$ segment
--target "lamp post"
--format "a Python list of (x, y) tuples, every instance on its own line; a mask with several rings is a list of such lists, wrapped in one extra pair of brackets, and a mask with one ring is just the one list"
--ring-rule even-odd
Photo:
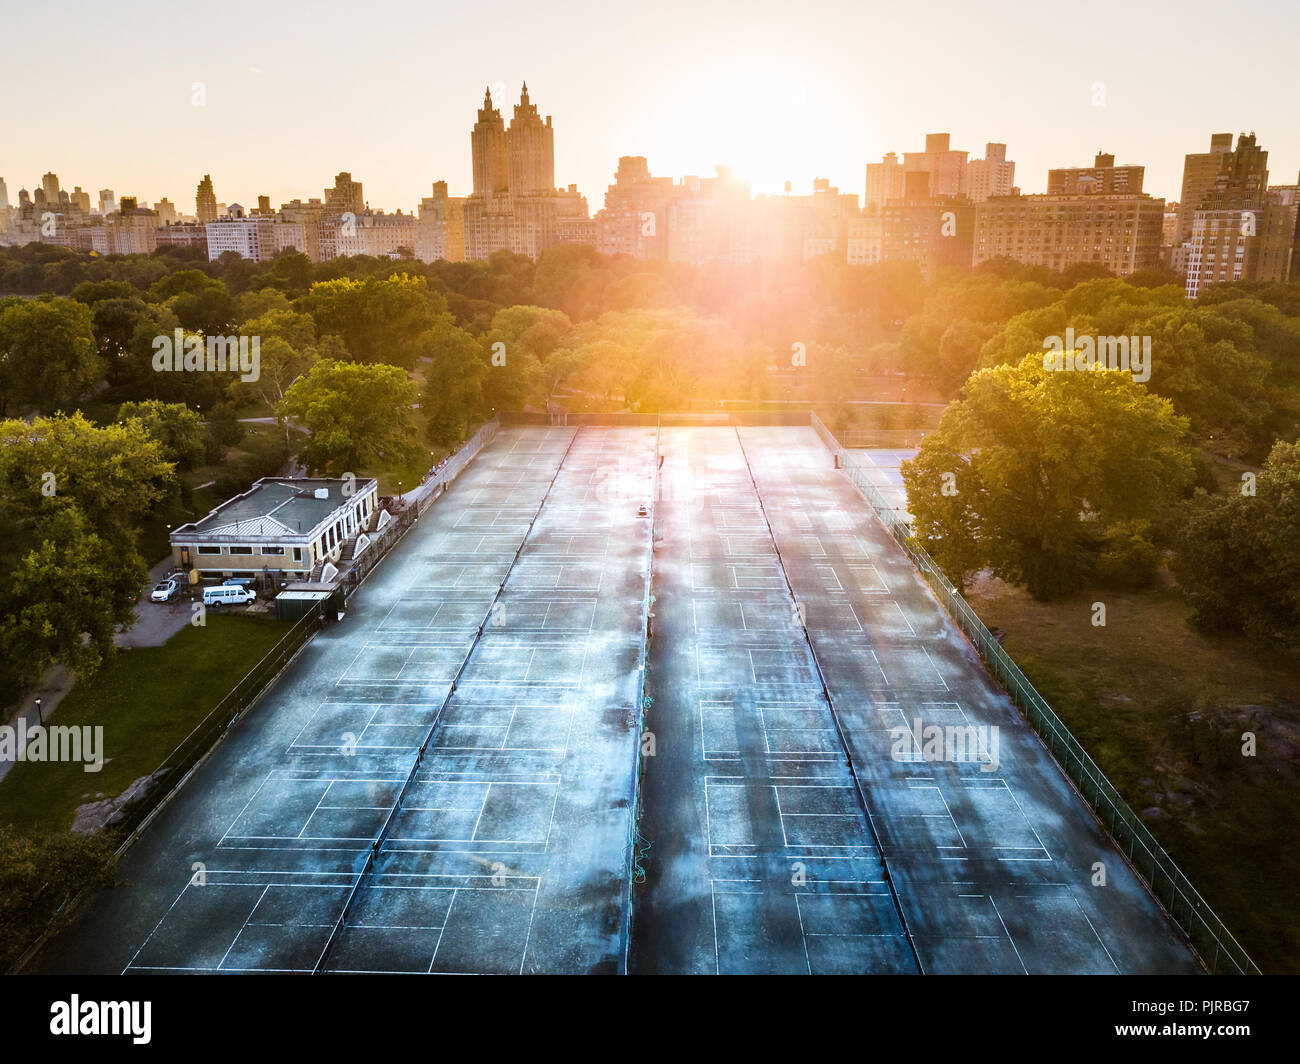
[(38, 721), (43, 727), (42, 699), (38, 697), (34, 699), (38, 714)]

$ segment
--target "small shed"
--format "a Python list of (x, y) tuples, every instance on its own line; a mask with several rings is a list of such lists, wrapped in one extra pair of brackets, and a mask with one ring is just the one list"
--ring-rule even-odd
[(332, 592), (328, 590), (286, 590), (277, 595), (275, 602), (276, 619), (283, 621), (295, 621), (316, 610), (325, 610), (324, 604), (331, 598)]

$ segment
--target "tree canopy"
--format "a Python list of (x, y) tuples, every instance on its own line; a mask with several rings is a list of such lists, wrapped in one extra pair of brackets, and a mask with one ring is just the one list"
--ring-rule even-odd
[(1044, 369), (1040, 355), (1028, 355), (1017, 364), (980, 370), (968, 381), (961, 398), (946, 410), (937, 431), (926, 436), (915, 459), (901, 468), (918, 538), (959, 585), (973, 570), (987, 566), (1006, 581), (1024, 584), (1035, 597), (1050, 598), (1078, 588), (1101, 565), (1108, 546), (1121, 545), (1133, 536), (1156, 535), (1194, 482), (1195, 469), (1187, 437), (1187, 420), (1175, 413), (1170, 402), (1146, 391), (1122, 370), (1055, 372)]

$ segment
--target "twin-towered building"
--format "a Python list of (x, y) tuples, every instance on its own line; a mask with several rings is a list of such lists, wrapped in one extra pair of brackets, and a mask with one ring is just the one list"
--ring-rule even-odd
[[(506, 250), (535, 258), (550, 245), (587, 234), (588, 206), (574, 185), (557, 190), (554, 175), (554, 133), (551, 116), (541, 117), (524, 84), (508, 126), (487, 89), (471, 133), (473, 192), (463, 200), (453, 201), (435, 187), (433, 201), (421, 202), (421, 221), (425, 219), (428, 203), (427, 241), (435, 244), (439, 241), (451, 251), (447, 258), (484, 259), (497, 250)], [(458, 229), (464, 252), (455, 246)]]

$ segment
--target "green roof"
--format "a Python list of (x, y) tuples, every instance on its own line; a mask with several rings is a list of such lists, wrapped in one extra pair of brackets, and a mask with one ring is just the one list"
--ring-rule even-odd
[[(368, 478), (350, 482), (340, 478), (263, 478), (248, 491), (225, 502), (204, 518), (176, 529), (176, 533), (204, 533), (228, 535), (273, 535), (307, 533), (350, 500), (343, 495), (343, 486), (351, 482), (354, 489), (352, 497), (365, 493), (375, 482)], [(318, 488), (329, 492), (325, 498), (315, 498)]]

